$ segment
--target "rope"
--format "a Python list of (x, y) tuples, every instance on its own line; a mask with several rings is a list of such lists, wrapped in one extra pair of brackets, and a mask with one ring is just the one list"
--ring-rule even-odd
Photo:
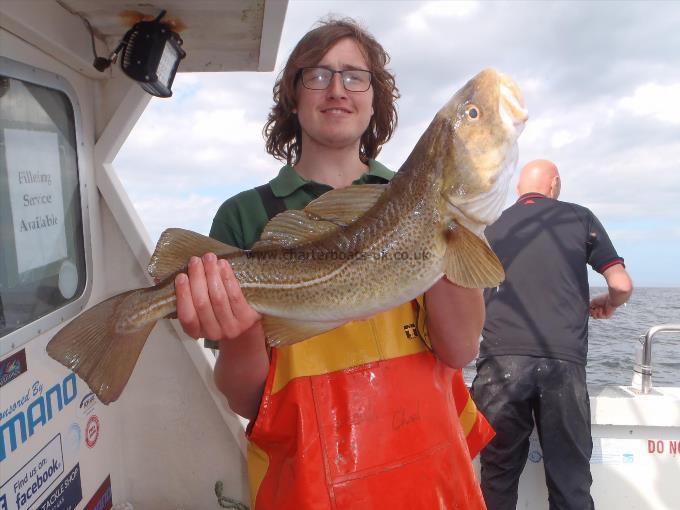
[(215, 493), (220, 507), (235, 510), (249, 510), (248, 506), (238, 501), (223, 495), (224, 485), (222, 481), (217, 481), (215, 484)]

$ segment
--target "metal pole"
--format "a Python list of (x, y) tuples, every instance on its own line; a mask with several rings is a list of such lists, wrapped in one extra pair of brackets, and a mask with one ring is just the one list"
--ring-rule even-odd
[(651, 327), (640, 339), (642, 344), (641, 349), (641, 356), (638, 355), (634, 365), (634, 369), (633, 388), (641, 394), (647, 394), (651, 392), (652, 386), (652, 368), (651, 364), (652, 354), (652, 342), (653, 338), (657, 333), (666, 332), (680, 332), (680, 324), (666, 324)]

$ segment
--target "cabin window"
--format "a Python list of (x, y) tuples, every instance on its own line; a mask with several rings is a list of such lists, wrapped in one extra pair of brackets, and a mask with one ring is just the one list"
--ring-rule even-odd
[[(64, 91), (0, 72), (0, 339), (0, 354), (26, 341), (78, 312), (68, 314), (63, 311), (83, 295), (86, 285), (86, 270), (74, 106)], [(3, 337), (18, 339), (9, 346)], [(27, 330), (23, 336), (17, 334), (23, 327)]]

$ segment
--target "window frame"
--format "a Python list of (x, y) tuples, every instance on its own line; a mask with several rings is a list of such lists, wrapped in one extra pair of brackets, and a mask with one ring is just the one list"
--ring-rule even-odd
[(85, 265), (85, 285), (82, 293), (77, 299), (35, 320), (0, 338), (0, 358), (4, 356), (42, 335), (79, 314), (85, 307), (89, 299), (92, 288), (92, 251), (90, 231), (89, 203), (87, 194), (89, 182), (88, 173), (83, 167), (84, 155), (83, 157), (82, 115), (76, 92), (69, 82), (62, 76), (56, 73), (0, 56), (0, 73), (8, 77), (55, 90), (64, 93), (71, 105), (74, 120), (75, 134), (75, 148), (76, 168), (79, 186), (81, 219)]

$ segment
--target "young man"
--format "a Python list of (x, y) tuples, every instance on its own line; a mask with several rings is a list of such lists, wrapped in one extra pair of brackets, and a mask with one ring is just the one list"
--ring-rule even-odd
[[(592, 450), (589, 398), (586, 383), (588, 317), (610, 318), (616, 308), (627, 301), (632, 291), (631, 281), (605, 230), (591, 211), (578, 205), (559, 201), (560, 179), (557, 167), (547, 159), (528, 162), (522, 170), (517, 189), (519, 200), (485, 230), (488, 240), (504, 266), (507, 279), (497, 288), (485, 290), (486, 317), (473, 391), (476, 402), (498, 434), (481, 454), (482, 489), (489, 510), (514, 510), (516, 506), (518, 483), (527, 458), (530, 434), (536, 424), (542, 448), (550, 510), (585, 510), (594, 508), (589, 488), (592, 482), (589, 462)], [(586, 265), (603, 274), (607, 282), (608, 292), (590, 299)]]
[[(254, 508), (298, 509), (307, 508), (485, 508), (475, 477), (452, 393), (453, 367), (462, 367), (476, 356), (484, 312), (481, 291), (462, 288), (442, 279), (419, 300), (290, 346), (267, 350), (259, 315), (247, 304), (228, 263), (208, 254), (190, 261), (187, 275), (177, 275), (178, 318), (189, 336), (211, 338), (220, 344), (214, 379), (235, 412), (251, 420), (248, 431), (251, 492)], [(267, 220), (277, 211), (302, 207), (328, 190), (359, 184), (388, 182), (393, 174), (374, 159), (396, 125), (395, 101), (398, 96), (393, 77), (385, 68), (389, 56), (373, 37), (350, 20), (333, 20), (307, 33), (294, 49), (274, 89), (274, 106), (265, 127), (267, 152), (287, 163), (269, 184), (234, 196), (223, 204), (212, 223), (211, 236), (232, 245), (248, 249), (258, 238)], [(422, 337), (416, 341), (404, 334), (404, 324), (418, 323)]]

